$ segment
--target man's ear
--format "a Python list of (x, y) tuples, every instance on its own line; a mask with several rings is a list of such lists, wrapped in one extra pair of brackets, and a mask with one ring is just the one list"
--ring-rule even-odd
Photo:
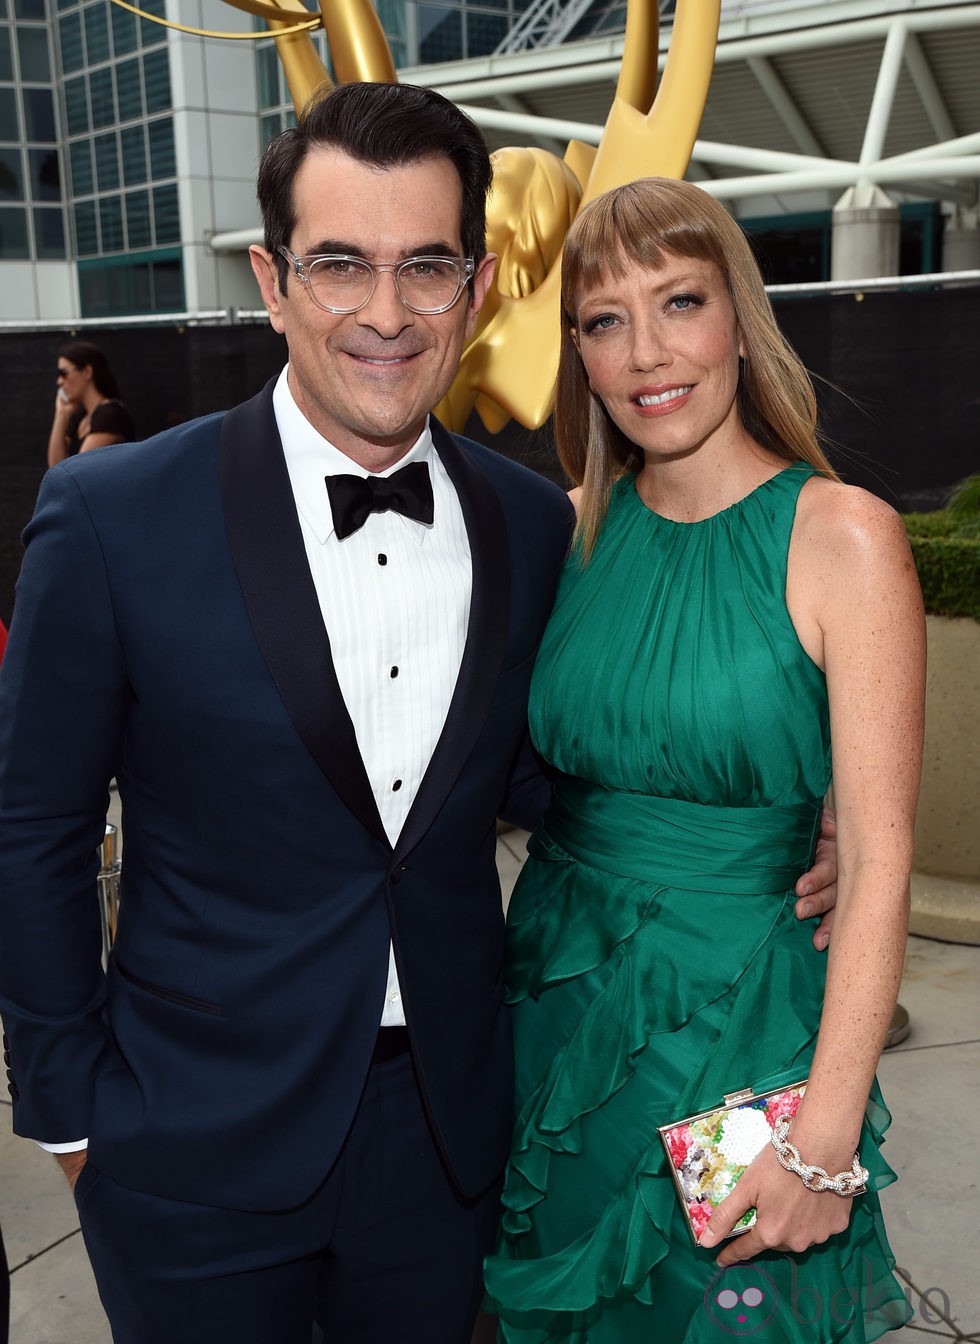
[(491, 284), (496, 266), (497, 258), (496, 254), (487, 253), (479, 264), (472, 280), (472, 295), (468, 308), (466, 335), (467, 339), (472, 335), (479, 312), (482, 307)]
[(278, 280), (278, 271), (276, 259), (264, 248), (258, 245), (250, 245), (249, 252), (251, 265), (273, 328), (281, 334), (285, 328), (281, 308), (281, 297)]

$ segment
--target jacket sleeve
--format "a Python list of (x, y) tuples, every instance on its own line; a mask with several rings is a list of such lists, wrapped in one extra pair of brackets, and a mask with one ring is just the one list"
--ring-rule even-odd
[(551, 798), (551, 784), (541, 760), (532, 746), (529, 732), (525, 732), (521, 745), (516, 756), (507, 782), (506, 791), (499, 808), (499, 816), (506, 822), (526, 830), (533, 830), (547, 809)]
[(74, 461), (47, 474), (35, 514), (25, 533), (26, 550), (0, 682), (0, 996), (15, 1132), (51, 1143), (74, 1141), (87, 1135), (94, 1074), (108, 1039), (102, 1013), (105, 993), (97, 896), (98, 847), (104, 835), (109, 783), (115, 772), (129, 694), (103, 551), (72, 471)]

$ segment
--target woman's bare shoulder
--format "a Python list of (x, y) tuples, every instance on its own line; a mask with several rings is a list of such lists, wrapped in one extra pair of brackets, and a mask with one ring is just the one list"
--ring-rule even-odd
[(583, 491), (581, 486), (577, 486), (568, 491), (568, 496), (574, 507), (577, 516), (580, 512)]
[(900, 515), (886, 502), (867, 490), (817, 475), (806, 482), (800, 494), (797, 517), (800, 539), (808, 547), (843, 559), (849, 556), (867, 556), (868, 550), (908, 551), (907, 537)]

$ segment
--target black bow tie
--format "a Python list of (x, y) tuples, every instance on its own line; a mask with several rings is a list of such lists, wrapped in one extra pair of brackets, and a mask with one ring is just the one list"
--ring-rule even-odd
[(325, 477), (336, 535), (340, 541), (362, 528), (370, 513), (391, 510), (422, 523), (432, 524), (434, 515), (433, 495), (427, 463), (419, 462), (407, 465), (387, 477), (344, 474)]

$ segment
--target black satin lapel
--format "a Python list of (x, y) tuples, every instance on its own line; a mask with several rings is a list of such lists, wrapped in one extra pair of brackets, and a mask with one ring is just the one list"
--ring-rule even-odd
[(388, 844), (336, 675), (330, 647), (308, 562), (274, 415), (271, 381), (258, 396), (228, 412), (223, 422), (220, 443), (221, 494), (230, 548), (255, 638), (288, 713), (302, 741), (345, 804), (370, 832)]
[(468, 629), (459, 673), (444, 728), (395, 847), (396, 859), (414, 847), (426, 832), (453, 787), (479, 735), (493, 699), (505, 649), (509, 612), (510, 586), (509, 546), (504, 511), (490, 482), (439, 423), (430, 418), (434, 444), (458, 494), (469, 539), (472, 563), (472, 591)]

